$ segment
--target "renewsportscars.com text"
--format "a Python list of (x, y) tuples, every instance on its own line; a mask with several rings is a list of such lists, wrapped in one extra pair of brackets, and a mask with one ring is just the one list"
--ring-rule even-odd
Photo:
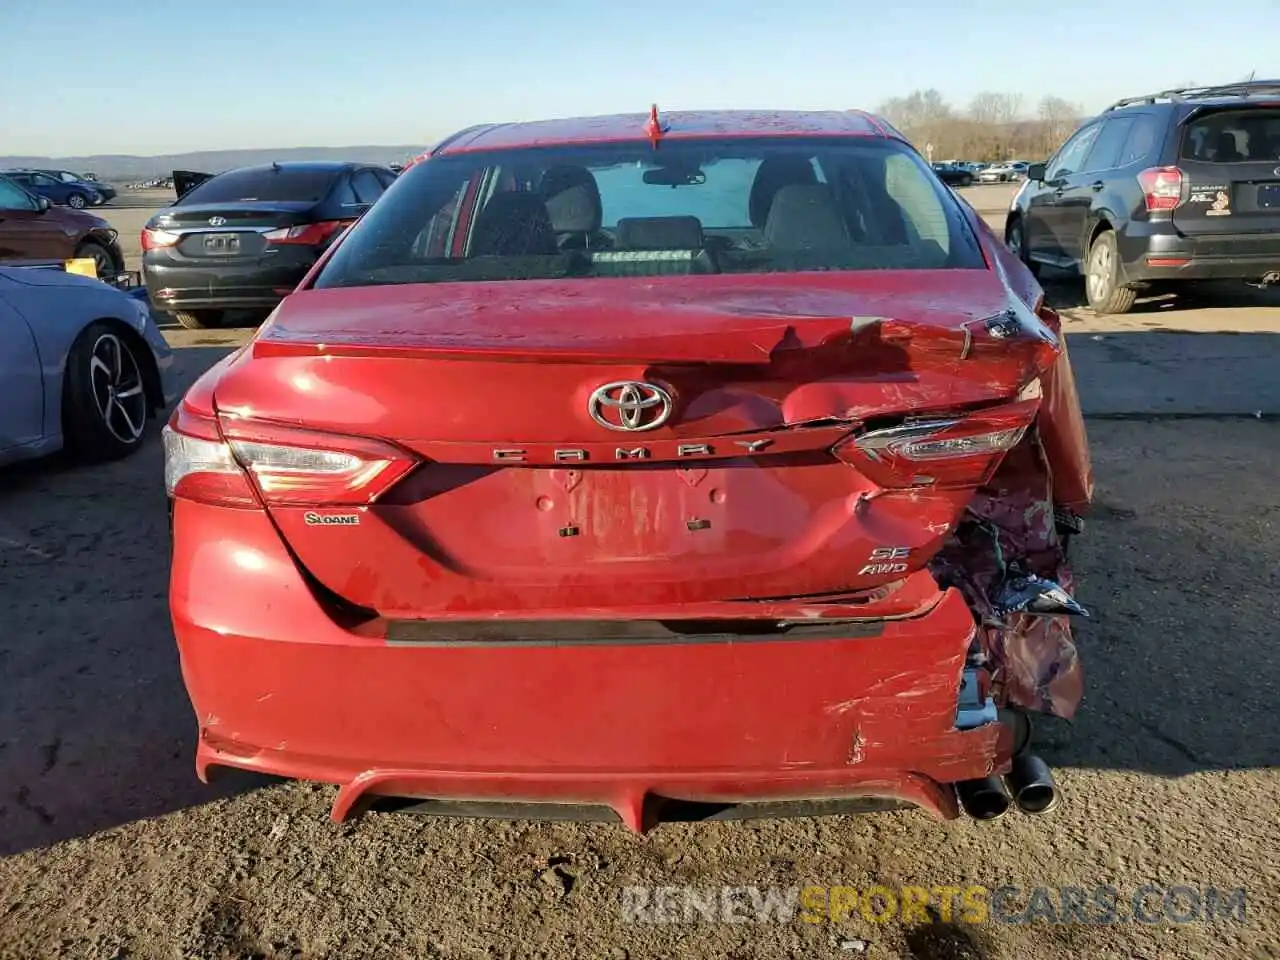
[(784, 887), (624, 887), (620, 895), (623, 922), (665, 924), (694, 923), (839, 923), (858, 918), (871, 922), (928, 923), (932, 913), (946, 922), (1022, 924), (1036, 923), (1106, 925), (1127, 923), (1182, 924), (1228, 920), (1244, 923), (1246, 912), (1246, 889), (1146, 884), (1128, 892), (1106, 884), (1093, 887), (940, 886), (866, 887), (813, 885)]

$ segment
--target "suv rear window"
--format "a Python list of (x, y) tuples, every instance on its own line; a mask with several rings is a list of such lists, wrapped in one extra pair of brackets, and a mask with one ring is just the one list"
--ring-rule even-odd
[(420, 163), (405, 172), (340, 245), (315, 282), (318, 288), (405, 283), (695, 274), (896, 269), (985, 268), (984, 258), (957, 201), (914, 152), (895, 141), (865, 138), (779, 139), (714, 138), (666, 141), (656, 150), (646, 142), (570, 145), (447, 155)]
[(1187, 124), (1183, 139), (1181, 157), (1188, 160), (1217, 163), (1268, 162), (1280, 161), (1280, 108), (1255, 108), (1222, 110), (1199, 115)]
[(273, 169), (268, 167), (233, 170), (216, 176), (200, 184), (182, 197), (176, 205), (209, 204), (248, 201), (291, 202), (317, 202), (327, 195), (339, 171), (335, 169)]

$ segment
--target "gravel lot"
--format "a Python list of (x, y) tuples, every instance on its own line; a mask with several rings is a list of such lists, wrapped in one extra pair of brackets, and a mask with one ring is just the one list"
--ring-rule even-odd
[[(1068, 802), (1047, 817), (939, 824), (916, 812), (857, 818), (666, 826), (640, 839), (615, 826), (370, 817), (339, 827), (326, 820), (332, 788), (231, 776), (214, 787), (201, 786), (192, 773), (194, 722), (179, 676), (166, 608), (167, 536), (157, 441), (130, 461), (89, 470), (39, 463), (0, 473), (0, 958), (267, 960), (524, 957), (872, 957), (916, 960), (1279, 957), (1280, 737), (1275, 725), (1280, 563), (1280, 428), (1274, 419), (1212, 415), (1280, 411), (1280, 301), (1246, 293), (1236, 305), (1190, 310), (1153, 305), (1115, 321), (1070, 311), (1071, 347), (1089, 410), (1099, 490), (1097, 511), (1077, 550), (1081, 597), (1096, 615), (1080, 632), (1090, 688), (1078, 721), (1042, 731), (1042, 753), (1057, 769)], [(1246, 921), (1050, 925), (868, 922), (858, 915), (843, 924), (623, 923), (618, 898), (628, 885), (809, 885), (1115, 886), (1124, 901), (1143, 885), (1248, 888)], [(185, 376), (193, 378), (243, 333), (171, 331)], [(107, 208), (126, 241), (148, 211)], [(1008, 188), (978, 188), (993, 216), (1008, 203)], [(1079, 291), (1064, 283), (1053, 294), (1065, 307)]]

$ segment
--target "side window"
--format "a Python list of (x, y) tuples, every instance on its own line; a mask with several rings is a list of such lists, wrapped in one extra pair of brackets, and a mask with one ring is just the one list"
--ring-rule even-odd
[(1054, 180), (1067, 176), (1080, 170), (1087, 155), (1098, 135), (1101, 124), (1093, 123), (1075, 133), (1064, 145), (1049, 165), (1047, 179)]
[(333, 198), (341, 207), (351, 207), (358, 206), (360, 202), (352, 186), (352, 177), (348, 174), (343, 174), (334, 190)]
[(391, 186), (395, 181), (396, 177), (392, 172), (380, 169), (374, 171), (375, 175), (383, 185), (384, 189)]
[(39, 186), (46, 187), (58, 185), (58, 181), (51, 177), (43, 174), (34, 174), (32, 177), (32, 182)]
[(1099, 172), (1109, 170), (1119, 166), (1120, 156), (1127, 140), (1134, 120), (1129, 117), (1117, 117), (1104, 122), (1099, 135), (1095, 138), (1093, 146), (1081, 168), (1081, 172)]
[(356, 195), (360, 202), (370, 204), (376, 201), (381, 195), (385, 188), (371, 169), (365, 168), (355, 172), (352, 181)]
[(1162, 126), (1157, 117), (1149, 114), (1141, 114), (1134, 117), (1128, 139), (1122, 151), (1118, 166), (1123, 167), (1146, 159), (1154, 148)]
[(35, 204), (27, 193), (4, 178), (0, 178), (0, 210), (32, 210), (36, 208)]

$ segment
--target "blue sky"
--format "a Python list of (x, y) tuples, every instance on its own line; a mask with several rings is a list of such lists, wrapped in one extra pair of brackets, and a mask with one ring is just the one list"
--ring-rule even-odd
[(1280, 1), (1235, 0), (1217, 11), (1201, 2), (1114, 0), (971, 0), (957, 3), (938, 0), (522, 0), (420, 0), (415, 4), (361, 0), (29, 0), (0, 4), (0, 154), (156, 153), (219, 148), (425, 143), (470, 122), (643, 110), (654, 100), (666, 109), (722, 107), (873, 108), (888, 97), (933, 85), (958, 104), (985, 89), (1020, 92), (1028, 105), (1053, 93), (1096, 110), (1114, 98), (1190, 81), (1201, 83), (1280, 75)]

